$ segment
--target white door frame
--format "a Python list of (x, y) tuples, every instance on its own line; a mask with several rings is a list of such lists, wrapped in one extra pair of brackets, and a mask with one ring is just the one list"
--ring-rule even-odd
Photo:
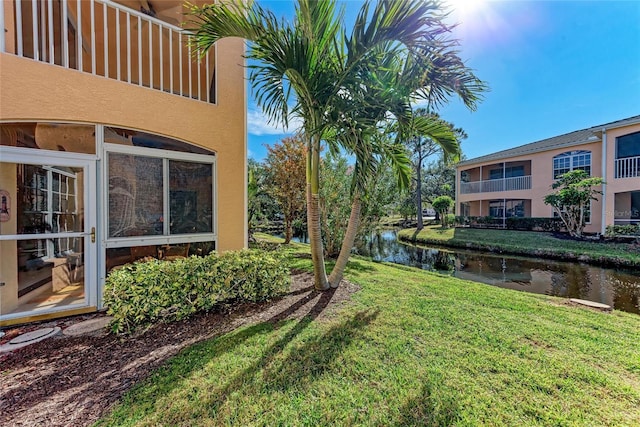
[[(78, 167), (84, 168), (84, 231), (76, 233), (58, 233), (47, 235), (51, 237), (84, 237), (84, 278), (85, 300), (82, 306), (77, 305), (33, 312), (23, 312), (5, 315), (1, 315), (2, 320), (23, 317), (34, 314), (44, 314), (84, 307), (97, 306), (98, 300), (98, 284), (97, 253), (98, 245), (95, 233), (98, 225), (97, 216), (97, 167), (98, 155), (93, 155), (15, 147), (0, 146), (0, 162), (39, 165)], [(35, 235), (13, 234), (11, 235), (0, 235), (0, 240), (22, 240), (29, 236), (33, 238), (42, 236), (42, 234)]]

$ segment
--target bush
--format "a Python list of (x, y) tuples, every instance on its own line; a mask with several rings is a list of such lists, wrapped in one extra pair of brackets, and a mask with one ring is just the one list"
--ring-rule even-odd
[[(504, 224), (506, 229), (515, 230), (540, 231), (560, 231), (563, 227), (563, 223), (559, 218), (539, 217), (511, 217), (505, 219)], [(470, 216), (471, 217), (456, 218), (457, 224), (468, 225), (471, 227), (483, 228), (488, 227), (502, 227), (503, 223), (503, 219), (489, 216), (478, 217)]]
[(537, 217), (512, 217), (506, 219), (506, 228), (513, 230), (542, 231), (552, 231), (556, 232), (561, 230), (564, 226), (562, 220), (559, 218)]
[(640, 236), (640, 224), (633, 225), (632, 223), (628, 225), (610, 225), (606, 227), (605, 235), (609, 237), (622, 236)]
[(456, 222), (456, 216), (453, 214), (446, 214), (446, 226), (448, 227), (455, 226)]
[(111, 327), (115, 333), (129, 333), (139, 326), (159, 321), (168, 322), (184, 319), (197, 312), (209, 310), (222, 303), (237, 302), (254, 302), (263, 301), (286, 292), (290, 285), (290, 273), (280, 253), (257, 250), (243, 250), (224, 253), (220, 255), (213, 253), (203, 257), (191, 257), (170, 262), (154, 260), (129, 264), (111, 272), (106, 280), (104, 296), (108, 314), (114, 317)]

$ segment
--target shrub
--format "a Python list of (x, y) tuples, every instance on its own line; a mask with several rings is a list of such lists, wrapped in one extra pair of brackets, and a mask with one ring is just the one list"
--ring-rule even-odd
[(622, 236), (640, 236), (640, 224), (633, 225), (632, 223), (628, 225), (610, 225), (606, 227), (605, 235), (609, 237)]
[(456, 216), (453, 214), (447, 214), (446, 217), (446, 224), (448, 227), (453, 226), (455, 226), (456, 222)]
[(536, 217), (511, 217), (506, 219), (506, 228), (514, 230), (543, 231), (559, 231), (563, 228), (563, 224), (560, 218)]
[(111, 272), (106, 280), (104, 296), (108, 314), (114, 317), (111, 327), (115, 333), (129, 333), (139, 326), (159, 321), (168, 322), (184, 319), (197, 312), (209, 310), (222, 303), (237, 302), (254, 302), (263, 301), (286, 292), (290, 285), (290, 273), (280, 253), (257, 250), (230, 251), (222, 254), (213, 253), (203, 257), (191, 257), (170, 262), (154, 260), (129, 264)]

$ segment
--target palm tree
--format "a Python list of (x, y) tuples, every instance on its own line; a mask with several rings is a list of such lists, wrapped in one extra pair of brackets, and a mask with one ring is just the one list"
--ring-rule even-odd
[[(342, 147), (356, 157), (352, 186), (352, 209), (339, 256), (329, 278), (331, 287), (337, 287), (341, 280), (355, 240), (360, 221), (361, 197), (383, 158), (389, 159), (398, 179), (399, 189), (407, 188), (411, 172), (410, 161), (403, 144), (408, 136), (419, 135), (428, 138), (441, 151), (446, 159), (457, 159), (461, 152), (456, 130), (448, 123), (433, 114), (424, 114), (423, 109), (412, 110), (411, 101), (426, 97), (436, 103), (446, 99), (443, 93), (451, 92), (458, 95), (469, 108), (474, 109), (478, 99), (478, 91), (470, 89), (471, 85), (483, 86), (460, 61), (448, 60), (446, 70), (433, 64), (416, 67), (416, 58), (392, 46), (383, 48), (366, 63), (360, 66), (362, 73), (356, 74), (351, 83), (343, 92), (342, 100), (356, 106), (349, 109), (344, 105), (333, 105), (340, 111), (347, 111), (331, 122), (337, 133), (334, 137), (340, 141)], [(395, 118), (395, 125), (390, 128), (397, 137), (394, 144), (383, 143), (387, 138), (376, 138), (380, 131), (380, 123), (388, 121), (390, 115)], [(440, 55), (455, 55), (454, 52), (443, 50), (435, 42), (434, 45)], [(432, 84), (428, 92), (423, 88), (428, 83)], [(429, 80), (425, 83), (424, 76), (428, 70)]]
[[(319, 173), (321, 142), (330, 128), (335, 126), (336, 105), (344, 105), (345, 90), (356, 87), (357, 76), (361, 76), (376, 62), (371, 60), (383, 52), (405, 53), (411, 70), (430, 83), (421, 88), (421, 92), (437, 102), (456, 89), (449, 86), (442, 90), (433, 90), (431, 83), (437, 83), (437, 79), (429, 80), (430, 73), (442, 78), (436, 71), (449, 61), (459, 67), (462, 63), (452, 50), (453, 43), (445, 37), (450, 28), (443, 23), (443, 15), (436, 0), (418, 2), (381, 0), (374, 5), (369, 1), (363, 3), (350, 36), (345, 38), (346, 31), (343, 24), (343, 9), (337, 9), (335, 0), (320, 1), (297, 0), (294, 23), (278, 20), (273, 13), (263, 8), (256, 2), (246, 5), (242, 2), (222, 2), (201, 7), (192, 6), (191, 13), (196, 51), (205, 52), (218, 40), (228, 37), (240, 37), (250, 41), (250, 50), (247, 57), (256, 63), (250, 66), (250, 77), (257, 101), (271, 121), (286, 125), (292, 116), (302, 118), (304, 134), (307, 139), (307, 216), (316, 288), (323, 291), (329, 287), (323, 256), (319, 214)], [(470, 73), (456, 83), (470, 94), (479, 92), (484, 85)], [(352, 149), (357, 140), (344, 139), (337, 143)]]

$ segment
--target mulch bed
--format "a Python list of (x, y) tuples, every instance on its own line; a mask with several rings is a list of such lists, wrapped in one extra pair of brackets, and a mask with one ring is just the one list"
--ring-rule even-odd
[[(91, 425), (103, 415), (135, 384), (148, 377), (150, 373), (184, 348), (198, 342), (224, 334), (241, 326), (263, 322), (272, 322), (309, 316), (314, 319), (330, 316), (360, 287), (343, 280), (339, 288), (324, 292), (316, 292), (313, 287), (313, 276), (307, 273), (293, 274), (291, 291), (280, 299), (260, 304), (245, 304), (229, 307), (220, 312), (203, 313), (185, 321), (168, 324), (158, 324), (130, 336), (118, 336), (102, 331), (93, 334), (74, 337), (59, 335), (0, 356), (0, 425), (23, 426), (78, 426)], [(18, 334), (42, 327), (59, 326), (63, 329), (75, 323), (105, 314), (99, 313), (7, 330), (3, 342)]]

